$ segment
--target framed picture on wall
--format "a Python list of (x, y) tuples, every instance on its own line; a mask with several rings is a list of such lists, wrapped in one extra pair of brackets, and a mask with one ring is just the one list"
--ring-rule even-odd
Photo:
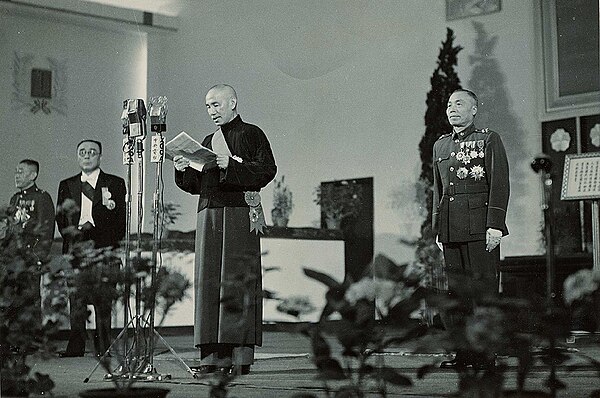
[(499, 11), (501, 7), (500, 0), (446, 0), (446, 19), (447, 21), (480, 15), (492, 13)]
[(565, 156), (563, 179), (561, 190), (561, 200), (569, 200), (600, 199), (600, 153), (596, 152), (597, 153), (571, 154)]
[(598, 22), (599, 15), (598, 2), (594, 0), (540, 0), (542, 27), (542, 43), (544, 75), (545, 113), (582, 108), (596, 108), (600, 106), (600, 56)]

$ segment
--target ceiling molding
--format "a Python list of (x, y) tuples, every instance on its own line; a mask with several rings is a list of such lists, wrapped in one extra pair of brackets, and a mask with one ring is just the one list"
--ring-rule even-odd
[(53, 0), (51, 3), (46, 0), (0, 0), (0, 6), (26, 11), (44, 13), (56, 13), (77, 18), (91, 19), (99, 21), (104, 21), (121, 25), (134, 26), (139, 29), (148, 30), (178, 31), (179, 18), (144, 11), (120, 8), (91, 2), (76, 0)]

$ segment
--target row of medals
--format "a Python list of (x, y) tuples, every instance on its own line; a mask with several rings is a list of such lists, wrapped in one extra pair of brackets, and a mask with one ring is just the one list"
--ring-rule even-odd
[(461, 149), (456, 155), (456, 159), (463, 162), (465, 165), (470, 163), (472, 159), (480, 158), (484, 158), (484, 140), (480, 140), (476, 141), (472, 141), (462, 142), (460, 145)]

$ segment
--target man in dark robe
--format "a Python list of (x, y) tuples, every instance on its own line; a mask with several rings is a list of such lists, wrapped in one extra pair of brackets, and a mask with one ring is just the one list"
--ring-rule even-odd
[(218, 85), (211, 88), (206, 95), (207, 112), (219, 129), (203, 139), (202, 145), (212, 150), (217, 154), (214, 161), (200, 166), (184, 156), (174, 156), (175, 182), (182, 190), (199, 196), (195, 251), (195, 302), (194, 343), (200, 350), (202, 365), (193, 369), (199, 373), (211, 373), (217, 371), (235, 372), (247, 374), (254, 359), (254, 347), (262, 345), (262, 288), (259, 232), (264, 224), (258, 191), (265, 186), (276, 176), (276, 165), (268, 139), (260, 127), (243, 122), (237, 111), (237, 96), (233, 88), (227, 85)]

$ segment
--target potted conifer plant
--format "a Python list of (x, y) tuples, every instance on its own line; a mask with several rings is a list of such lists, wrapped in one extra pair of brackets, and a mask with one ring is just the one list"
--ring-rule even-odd
[(316, 196), (314, 202), (321, 207), (321, 211), (325, 216), (325, 221), (328, 229), (339, 229), (342, 221), (346, 218), (357, 215), (361, 208), (363, 200), (362, 186), (353, 180), (343, 180), (337, 182), (321, 184), (316, 190)]

